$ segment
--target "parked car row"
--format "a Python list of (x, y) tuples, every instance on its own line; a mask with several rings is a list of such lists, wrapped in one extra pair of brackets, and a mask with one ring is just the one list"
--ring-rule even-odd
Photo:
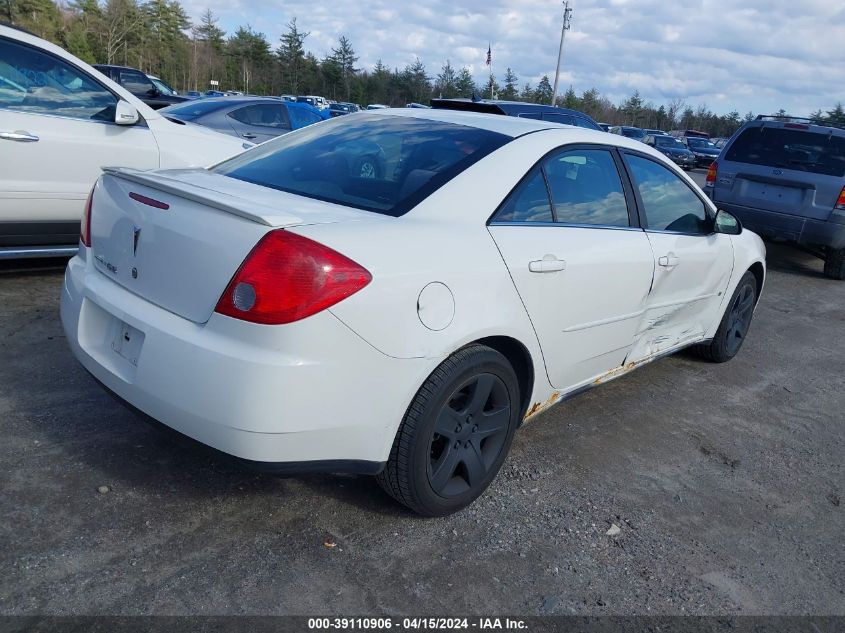
[[(123, 85), (51, 43), (19, 30), (0, 25), (0, 184), (0, 258), (74, 253), (78, 248), (79, 220), (92, 184), (106, 164), (148, 169), (210, 165), (250, 147), (252, 143), (213, 132), (206, 128), (164, 117)], [(154, 85), (130, 73), (117, 73), (116, 78), (139, 90)], [(163, 98), (149, 93), (148, 98)]]

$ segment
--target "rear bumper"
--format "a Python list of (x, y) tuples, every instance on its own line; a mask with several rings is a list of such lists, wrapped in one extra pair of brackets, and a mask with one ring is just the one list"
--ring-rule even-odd
[(714, 200), (716, 205), (734, 215), (741, 221), (744, 226), (766, 238), (792, 242), (806, 246), (820, 246), (834, 248), (845, 248), (845, 225), (829, 221), (824, 221), (773, 212), (725, 203)]
[[(368, 345), (328, 311), (286, 326), (261, 326), (214, 314), (206, 324), (193, 323), (150, 303), (111, 281), (78, 256), (68, 264), (61, 299), (61, 319), (71, 350), (83, 366), (112, 393), (146, 415), (191, 438), (239, 458), (297, 472), (318, 470), (376, 472), (387, 459), (396, 430), (410, 401), (429, 370), (425, 359), (393, 360)], [(126, 325), (140, 345), (132, 354), (121, 355), (113, 349)]]

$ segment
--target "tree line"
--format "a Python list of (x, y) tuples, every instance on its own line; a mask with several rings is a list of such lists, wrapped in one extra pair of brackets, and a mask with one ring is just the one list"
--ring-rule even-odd
[[(479, 86), (468, 67), (456, 68), (448, 60), (432, 75), (420, 58), (400, 69), (387, 67), (380, 59), (371, 69), (355, 67), (359, 59), (349, 39), (341, 34), (337, 46), (319, 57), (307, 49), (308, 32), (292, 17), (276, 45), (249, 25), (239, 26), (234, 33), (226, 33), (211, 10), (207, 10), (194, 25), (178, 0), (71, 0), (60, 5), (51, 0), (0, 0), (0, 19), (58, 44), (88, 63), (107, 63), (131, 66), (157, 76), (181, 90), (206, 91), (216, 79), (221, 90), (237, 90), (254, 94), (317, 94), (333, 100), (401, 106), (411, 102), (427, 103), (433, 96), (442, 98), (481, 96), (549, 104), (554, 93), (547, 75), (535, 85), (520, 82), (516, 73), (509, 67), (501, 78), (492, 77)], [(742, 123), (755, 117), (754, 112), (715, 114), (704, 104), (694, 106), (679, 98), (660, 105), (645, 101), (637, 91), (622, 103), (614, 103), (593, 87), (578, 95), (572, 86), (555, 100), (557, 105), (582, 111), (604, 123), (662, 129), (700, 129), (714, 136), (730, 136)], [(845, 123), (842, 103), (829, 110), (810, 114), (818, 120)], [(787, 115), (782, 109), (774, 114)]]

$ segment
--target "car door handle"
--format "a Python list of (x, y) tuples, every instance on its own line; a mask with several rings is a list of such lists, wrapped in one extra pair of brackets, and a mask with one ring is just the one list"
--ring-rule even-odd
[(256, 138), (257, 135), (250, 133), (246, 133), (242, 134), (242, 137), (248, 139), (252, 139)]
[(0, 139), (21, 142), (35, 142), (39, 141), (39, 137), (24, 131), (16, 131), (12, 132), (0, 132)]
[(545, 273), (562, 271), (566, 269), (566, 261), (547, 256), (543, 259), (529, 262), (529, 271), (536, 273)]
[(658, 264), (663, 267), (670, 268), (670, 269), (675, 267), (679, 264), (680, 260), (678, 257), (672, 254), (661, 256), (658, 260)]

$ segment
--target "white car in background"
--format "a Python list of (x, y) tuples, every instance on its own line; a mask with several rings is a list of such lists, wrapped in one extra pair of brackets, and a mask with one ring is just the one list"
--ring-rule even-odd
[[(717, 363), (732, 359), (745, 340), (766, 273), (763, 241), (713, 205), (693, 182), (662, 154), (637, 141), (601, 132), (523, 118), (450, 111), (402, 108), (340, 117), (274, 139), (207, 170), (107, 170), (92, 191), (78, 255), (69, 261), (61, 298), (61, 319), (73, 354), (97, 380), (139, 410), (191, 437), (240, 458), (293, 470), (374, 473), (390, 495), (421, 514), (441, 515), (463, 508), (484, 491), (500, 468), (519, 423), (570, 395), (689, 345)], [(363, 147), (381, 147), (379, 177), (364, 178), (354, 167)]]
[(118, 165), (143, 169), (210, 165), (235, 154), (252, 145), (196, 126), (167, 120), (101, 73), (59, 47), (27, 33), (0, 25), (0, 258), (71, 254), (77, 249), (79, 223), (87, 195), (104, 165)]

